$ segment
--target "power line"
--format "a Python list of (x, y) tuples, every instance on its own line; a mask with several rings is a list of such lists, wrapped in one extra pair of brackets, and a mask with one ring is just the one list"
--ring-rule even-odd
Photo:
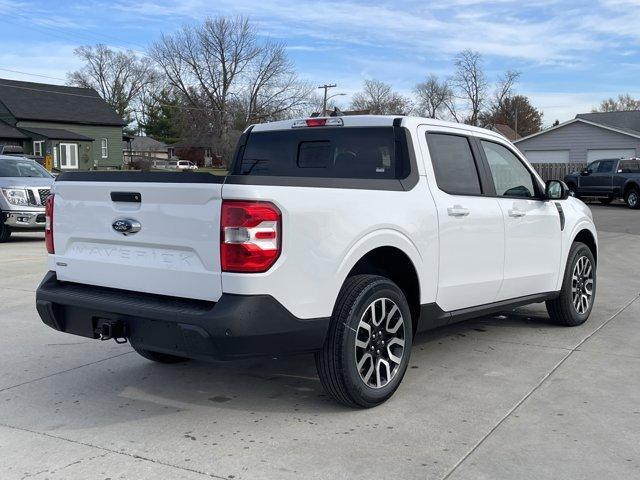
[[(63, 30), (54, 26), (34, 23), (32, 18), (20, 12), (14, 12), (13, 15), (21, 20), (28, 21), (30, 29), (35, 29), (54, 36), (68, 40), (78, 41), (76, 39), (84, 39), (84, 41), (96, 42), (96, 38), (103, 38), (120, 43), (122, 45), (134, 46), (146, 50), (148, 46), (139, 43), (126, 40), (113, 36), (107, 35), (103, 33), (98, 34), (94, 33), (90, 35), (77, 32), (71, 32), (67, 30)], [(146, 52), (139, 52), (144, 54), (146, 57)]]
[(66, 79), (40, 74), (31, 73), (27, 72), (10, 69), (4, 68), (0, 68), (0, 71), (6, 71), (8, 72), (20, 74), (33, 76), (57, 80), (66, 81)]

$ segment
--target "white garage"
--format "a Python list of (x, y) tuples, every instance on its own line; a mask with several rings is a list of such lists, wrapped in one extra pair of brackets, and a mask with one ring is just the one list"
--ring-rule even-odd
[(636, 157), (636, 149), (588, 149), (587, 152), (587, 162), (589, 162), (601, 159), (614, 159)]
[(569, 163), (569, 150), (525, 150), (525, 155), (529, 162), (534, 163)]

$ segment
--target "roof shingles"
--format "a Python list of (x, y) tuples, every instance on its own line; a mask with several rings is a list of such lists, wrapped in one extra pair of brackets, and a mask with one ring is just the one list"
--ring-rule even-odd
[(637, 111), (625, 111), (603, 112), (599, 112), (580, 114), (576, 115), (576, 118), (599, 124), (617, 128), (624, 131), (628, 131), (631, 133), (640, 134), (640, 111), (636, 110)]
[(25, 120), (80, 124), (122, 126), (124, 122), (110, 106), (92, 89), (53, 85), (0, 79), (0, 101), (18, 121)]

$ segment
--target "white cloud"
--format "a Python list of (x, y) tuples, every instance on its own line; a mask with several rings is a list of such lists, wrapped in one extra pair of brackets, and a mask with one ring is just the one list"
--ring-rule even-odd
[(588, 113), (595, 107), (599, 105), (602, 100), (609, 97), (616, 97), (618, 93), (614, 93), (610, 91), (597, 91), (577, 93), (563, 92), (545, 92), (527, 91), (529, 92), (521, 92), (528, 97), (533, 105), (544, 113), (543, 119), (545, 126), (549, 126), (556, 120), (563, 122), (574, 118), (577, 113)]
[[(585, 53), (606, 48), (607, 40), (591, 34), (596, 28), (587, 16), (594, 10), (586, 6), (569, 8), (566, 2), (559, 0), (541, 0), (525, 3), (513, 0), (482, 1), (478, 0), (461, 0), (433, 5), (416, 2), (404, 2), (401, 9), (396, 2), (362, 3), (351, 1), (325, 1), (320, 8), (317, 2), (309, 0), (246, 0), (240, 3), (235, 0), (218, 0), (214, 9), (207, 0), (189, 0), (178, 4), (161, 0), (148, 0), (141, 3), (116, 2), (112, 8), (127, 14), (152, 18), (166, 17), (198, 20), (208, 15), (237, 13), (251, 15), (268, 34), (285, 38), (295, 36), (307, 39), (331, 40), (344, 45), (359, 45), (383, 48), (391, 47), (425, 53), (451, 53), (467, 48), (473, 48), (485, 54), (523, 60), (542, 64), (577, 63)], [(626, 29), (636, 29), (637, 22), (631, 22)]]
[[(56, 84), (65, 84), (66, 73), (81, 67), (80, 63), (73, 54), (75, 45), (51, 42), (45, 43), (41, 42), (27, 46), (17, 42), (12, 43), (2, 42), (3, 47), (0, 51), (0, 67), (25, 73), (8, 72), (0, 69), (0, 77), (5, 78), (34, 82)], [(45, 75), (40, 77), (35, 75)]]

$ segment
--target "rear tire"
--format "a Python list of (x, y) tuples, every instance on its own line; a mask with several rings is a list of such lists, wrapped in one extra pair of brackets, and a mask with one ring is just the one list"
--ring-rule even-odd
[(625, 194), (625, 201), (628, 207), (632, 209), (640, 209), (640, 191), (638, 188), (632, 187)]
[(596, 263), (592, 252), (586, 244), (579, 242), (575, 242), (570, 249), (561, 290), (558, 297), (546, 302), (546, 307), (551, 319), (559, 324), (567, 326), (577, 326), (583, 324), (588, 318), (592, 310), (596, 294)]
[(601, 197), (597, 199), (599, 200), (599, 202), (604, 205), (609, 205), (614, 199), (610, 197)]
[(393, 395), (405, 374), (410, 356), (413, 336), (411, 315), (408, 303), (403, 293), (395, 283), (384, 277), (369, 274), (350, 277), (345, 282), (338, 296), (323, 349), (315, 354), (316, 365), (321, 382), (327, 393), (337, 401), (347, 406), (357, 408), (368, 408), (381, 404)]
[(11, 235), (11, 229), (7, 225), (1, 224), (0, 227), (0, 243), (3, 243), (8, 241)]
[(188, 358), (171, 355), (159, 352), (157, 352), (141, 348), (135, 345), (131, 344), (132, 348), (140, 355), (145, 358), (152, 361), (165, 364), (172, 364), (185, 362), (190, 360)]

